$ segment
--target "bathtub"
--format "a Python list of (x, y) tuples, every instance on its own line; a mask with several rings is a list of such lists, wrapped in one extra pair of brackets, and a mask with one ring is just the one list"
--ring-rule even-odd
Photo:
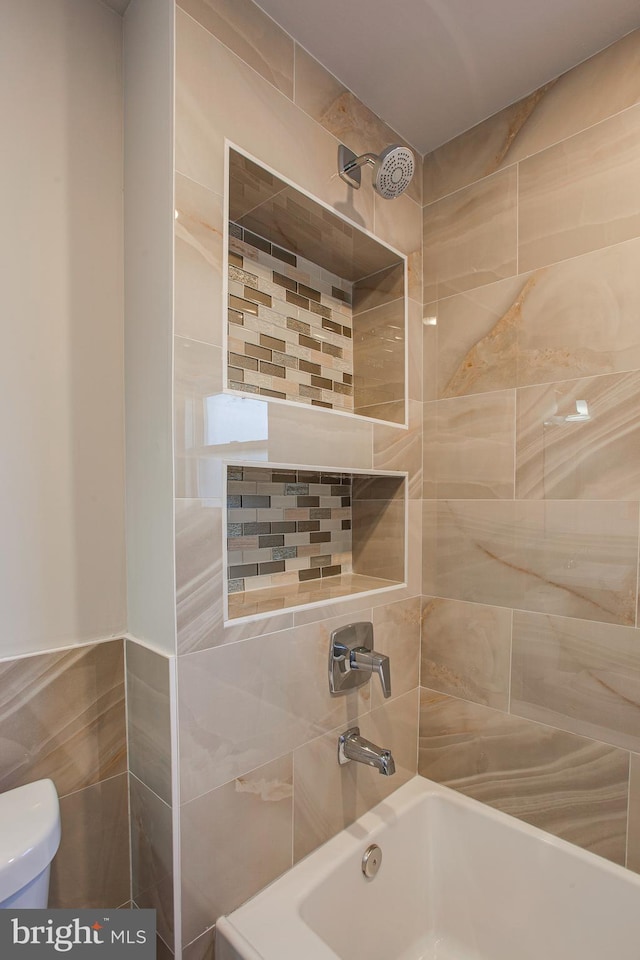
[[(216, 960), (477, 960), (640, 960), (640, 877), (603, 859), (421, 777), (416, 777), (226, 918), (220, 918), (216, 930)], [(374, 879), (366, 879), (361, 870), (362, 855), (372, 842), (382, 849), (382, 863)]]

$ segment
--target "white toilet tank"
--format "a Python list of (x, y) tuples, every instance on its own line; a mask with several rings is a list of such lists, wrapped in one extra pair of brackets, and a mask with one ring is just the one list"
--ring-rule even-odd
[(29, 908), (43, 908), (47, 907), (50, 865), (60, 843), (60, 818), (57, 792), (52, 781), (48, 779), (34, 782), (0, 794), (0, 908), (24, 907)]

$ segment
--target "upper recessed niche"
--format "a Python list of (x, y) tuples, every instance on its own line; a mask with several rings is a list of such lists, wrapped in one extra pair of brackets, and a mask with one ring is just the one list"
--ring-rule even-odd
[(228, 388), (242, 393), (322, 407), (398, 424), (405, 423), (406, 331), (405, 258), (244, 155), (229, 148), (228, 327)]

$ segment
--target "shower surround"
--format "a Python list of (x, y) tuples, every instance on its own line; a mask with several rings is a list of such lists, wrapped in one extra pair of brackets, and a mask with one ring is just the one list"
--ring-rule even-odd
[(424, 245), (425, 347), (422, 698), (419, 771), (632, 869), (640, 870), (640, 632), (638, 628), (638, 511), (640, 496), (640, 272), (640, 32), (636, 32), (424, 158)]

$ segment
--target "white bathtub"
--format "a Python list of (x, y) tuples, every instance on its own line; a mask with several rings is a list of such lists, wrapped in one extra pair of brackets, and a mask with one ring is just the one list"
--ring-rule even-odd
[[(418, 776), (388, 798), (217, 925), (216, 960), (486, 960), (640, 960), (640, 876)], [(361, 857), (372, 841), (381, 847), (384, 859), (376, 877), (368, 881), (361, 872)]]

